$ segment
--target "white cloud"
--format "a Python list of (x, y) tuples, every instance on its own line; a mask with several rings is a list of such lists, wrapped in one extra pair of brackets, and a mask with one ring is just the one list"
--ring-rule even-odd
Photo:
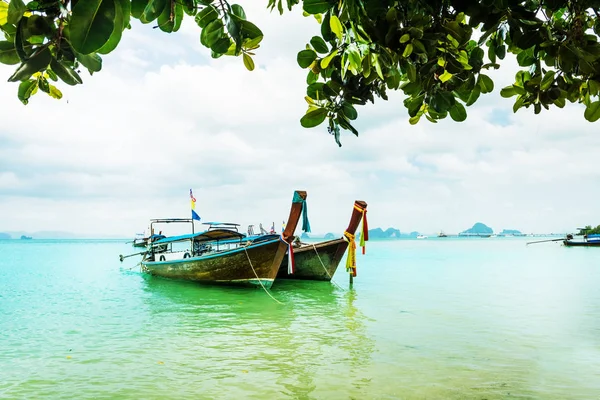
[[(600, 172), (593, 163), (600, 147), (595, 125), (583, 120), (581, 107), (571, 106), (536, 116), (528, 109), (512, 115), (512, 100), (499, 98), (498, 90), (512, 81), (515, 71), (509, 67), (490, 73), (496, 80), (495, 94), (482, 96), (478, 105), (469, 108), (469, 120), (460, 124), (447, 120), (434, 125), (426, 121), (410, 126), (401, 93), (392, 93), (389, 100), (359, 108), (359, 138), (344, 132), (340, 150), (324, 128), (302, 129), (298, 123), (305, 109), (305, 71), (296, 66), (296, 54), (319, 28), (314, 21), (296, 12), (270, 15), (259, 1), (244, 4), (248, 15), (267, 35), (256, 55), (257, 70), (248, 73), (239, 59), (213, 59), (199, 43), (198, 32), (190, 18), (179, 33), (168, 35), (139, 24), (125, 33), (122, 46), (104, 60), (103, 70), (92, 77), (83, 72), (84, 86), (61, 87), (66, 97), (59, 102), (38, 94), (24, 107), (16, 99), (17, 84), (0, 83), (3, 125), (0, 129), (0, 230), (65, 230), (83, 233), (132, 235), (144, 228), (150, 217), (184, 217), (189, 214), (188, 191), (191, 186), (198, 201), (197, 210), (203, 218), (279, 226), (286, 217), (294, 188), (309, 191), (308, 207), (313, 231), (323, 232), (344, 230), (355, 198), (368, 201), (370, 226), (432, 233), (437, 231), (458, 232), (480, 220), (498, 230), (505, 228), (547, 232), (572, 229), (581, 224), (599, 224), (600, 217), (592, 200), (600, 195), (597, 183)], [(0, 76), (8, 76), (14, 68), (0, 65)]]

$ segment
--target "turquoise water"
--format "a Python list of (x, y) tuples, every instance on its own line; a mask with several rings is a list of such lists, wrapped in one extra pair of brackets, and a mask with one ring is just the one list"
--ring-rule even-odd
[(368, 242), (367, 255), (358, 255), (358, 276), (351, 291), (343, 268), (339, 269), (332, 282), (275, 282), (271, 292), (280, 305), (259, 289), (208, 287), (144, 276), (135, 265), (135, 257), (119, 264), (118, 255), (132, 253), (134, 249), (120, 241), (0, 241), (0, 398), (13, 399), (53, 398), (172, 399), (255, 398), (302, 399), (598, 399), (600, 392), (600, 249), (566, 248), (554, 242), (525, 247), (525, 238), (439, 239)]

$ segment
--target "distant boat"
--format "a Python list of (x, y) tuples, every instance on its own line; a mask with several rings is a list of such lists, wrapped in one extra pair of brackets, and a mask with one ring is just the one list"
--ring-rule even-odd
[(443, 231), (439, 231), (441, 232), (436, 236), (441, 237), (448, 237), (447, 234), (446, 235)]
[(568, 247), (600, 247), (600, 234), (589, 234), (583, 235), (583, 240), (575, 240), (572, 234), (568, 234), (564, 240), (563, 239), (563, 244)]
[(277, 279), (292, 279), (307, 280), (330, 281), (335, 273), (350, 243), (354, 242), (355, 233), (361, 220), (363, 221), (362, 230), (365, 240), (368, 240), (368, 228), (366, 220), (366, 214), (367, 203), (363, 201), (355, 200), (352, 213), (348, 227), (341, 238), (321, 242), (312, 244), (308, 243), (303, 243), (298, 240), (296, 245), (292, 247), (294, 271), (289, 268), (289, 256), (284, 259), (277, 275)]
[(23, 235), (19, 238), (22, 240), (30, 240), (33, 238), (30, 236)]
[(144, 237), (144, 234), (137, 233), (133, 241), (132, 242), (132, 246), (135, 247), (146, 247), (148, 243), (149, 237)]
[(425, 235), (419, 235), (415, 238), (420, 239), (426, 239), (429, 237)]
[[(282, 235), (264, 235), (253, 241), (245, 240), (247, 236), (237, 231), (237, 224), (220, 224), (210, 223), (208, 230), (201, 232), (163, 238), (152, 242), (141, 263), (143, 272), (166, 278), (195, 281), (199, 283), (244, 286), (261, 286), (266, 289), (271, 287), (287, 251), (299, 219), (305, 207), (306, 192), (295, 191), (288, 222)], [(158, 220), (162, 222), (176, 222), (172, 220)]]

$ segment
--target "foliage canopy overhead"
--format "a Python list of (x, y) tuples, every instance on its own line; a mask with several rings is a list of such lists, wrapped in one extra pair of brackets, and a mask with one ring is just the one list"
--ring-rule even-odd
[[(551, 107), (565, 107), (566, 101), (585, 104), (584, 118), (593, 123), (600, 118), (600, 18), (600, 0), (481, 0), (268, 0), (267, 7), (280, 13), (301, 7), (305, 15), (313, 15), (321, 27), (319, 36), (308, 38), (306, 47), (297, 53), (297, 63), (307, 71), (307, 111), (300, 121), (307, 128), (318, 126), (327, 120), (328, 130), (340, 145), (340, 128), (359, 134), (351, 123), (358, 117), (356, 106), (372, 102), (377, 97), (387, 100), (388, 90), (401, 90), (406, 96), (404, 102), (411, 125), (424, 117), (432, 122), (448, 117), (459, 122), (467, 118), (466, 108), (494, 89), (494, 82), (485, 72), (498, 68), (508, 52), (514, 54), (520, 67), (513, 84), (500, 90), (501, 97), (515, 97), (513, 111), (531, 107), (536, 114)], [(17, 66), (8, 81), (18, 82), (18, 97), (25, 105), (38, 90), (58, 99), (63, 95), (53, 83), (59, 80), (68, 85), (82, 84), (80, 72), (84, 67), (91, 74), (102, 69), (102, 55), (112, 52), (118, 45), (132, 18), (168, 33), (177, 32), (186, 14), (193, 18), (199, 29), (201, 44), (210, 49), (212, 57), (241, 56), (247, 70), (254, 70), (253, 56), (263, 38), (261, 29), (248, 20), (242, 6), (223, 0), (36, 0), (25, 3), (21, 0), (0, 0), (0, 27), (5, 39), (0, 41), (0, 63)]]

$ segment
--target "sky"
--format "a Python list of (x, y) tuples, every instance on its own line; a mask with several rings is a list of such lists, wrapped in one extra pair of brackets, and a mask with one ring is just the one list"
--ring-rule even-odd
[(294, 190), (307, 190), (308, 216), (314, 233), (344, 232), (355, 200), (367, 201), (369, 228), (396, 228), (403, 232), (458, 233), (481, 221), (498, 232), (505, 228), (538, 233), (575, 231), (578, 226), (600, 224), (596, 199), (600, 197), (600, 170), (593, 163), (600, 150), (599, 125), (584, 120), (582, 106), (570, 104), (534, 115), (532, 108), (512, 113), (513, 100), (499, 97), (499, 89), (512, 83), (517, 65), (510, 59), (490, 74), (495, 80), (495, 90), (467, 109), (468, 120), (459, 124), (448, 119), (434, 125), (424, 119), (414, 127), (409, 124), (402, 93), (390, 93), (390, 100), (357, 108), (359, 137), (343, 131), (341, 149), (323, 126), (310, 129), (301, 128), (299, 121), (307, 107), (304, 100), (306, 71), (297, 66), (296, 55), (320, 29), (313, 17), (303, 17), (300, 7), (282, 15), (267, 10), (265, 1), (240, 1), (249, 17), (266, 35), (255, 56), (256, 70), (247, 72), (240, 57), (213, 59), (199, 41), (199, 30), (189, 17), (177, 33), (165, 34), (149, 25), (136, 24), (125, 32), (117, 50), (104, 58), (102, 71), (92, 76), (82, 71), (83, 86), (59, 85), (65, 96), (59, 102), (40, 92), (24, 107), (17, 98), (17, 84), (5, 82), (15, 67), (0, 65), (0, 198), (0, 231), (68, 231), (79, 235), (130, 237), (145, 230), (150, 218), (188, 218), (190, 214), (189, 188), (197, 199), (196, 210), (204, 221), (238, 222), (244, 228), (249, 224), (280, 227), (288, 215)]

